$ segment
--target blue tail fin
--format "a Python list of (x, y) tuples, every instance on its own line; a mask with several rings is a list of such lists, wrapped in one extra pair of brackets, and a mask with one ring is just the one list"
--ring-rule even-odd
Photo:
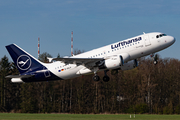
[(15, 44), (11, 44), (7, 46), (6, 47), (6, 48), (11, 56), (20, 73), (21, 74), (26, 74), (31, 73), (37, 70), (42, 70), (44, 66), (43, 66), (41, 62), (22, 49), (16, 45)]

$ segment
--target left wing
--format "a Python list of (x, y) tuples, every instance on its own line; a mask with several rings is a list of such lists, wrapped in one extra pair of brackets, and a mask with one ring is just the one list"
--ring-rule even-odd
[(67, 64), (74, 64), (88, 66), (94, 67), (100, 62), (104, 60), (104, 58), (54, 58), (51, 60), (61, 61)]

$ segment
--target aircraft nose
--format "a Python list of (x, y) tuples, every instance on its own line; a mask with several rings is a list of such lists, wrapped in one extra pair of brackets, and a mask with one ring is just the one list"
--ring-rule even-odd
[(171, 43), (173, 44), (176, 40), (175, 37), (172, 37)]
[(175, 36), (173, 42), (174, 43), (176, 41)]
[(175, 37), (171, 36), (169, 36), (168, 44), (169, 43), (171, 45), (176, 41)]

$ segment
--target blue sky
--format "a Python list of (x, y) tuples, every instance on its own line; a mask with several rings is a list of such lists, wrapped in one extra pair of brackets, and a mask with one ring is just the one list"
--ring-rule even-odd
[(74, 48), (87, 51), (129, 38), (143, 33), (144, 32), (162, 32), (175, 37), (177, 41), (173, 45), (159, 53), (162, 58), (168, 58), (166, 57), (180, 59), (180, 54), (178, 53), (180, 50), (180, 32), (180, 1), (178, 0), (125, 0), (56, 0), (31, 0), (27, 1), (23, 0), (0, 0), (0, 38), (1, 42), (0, 47), (0, 59), (5, 55), (10, 58), (5, 46), (12, 43), (16, 44), (37, 58), (37, 47), (38, 37), (40, 37), (40, 53), (47, 52), (55, 57), (59, 54), (62, 56), (70, 56), (71, 32), (72, 30), (74, 33)]

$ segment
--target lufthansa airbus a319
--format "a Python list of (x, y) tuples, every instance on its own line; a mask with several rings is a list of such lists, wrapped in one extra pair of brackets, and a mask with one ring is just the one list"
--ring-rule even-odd
[[(104, 71), (105, 74), (103, 78), (103, 82), (108, 82), (109, 78), (106, 73), (110, 69), (114, 69), (129, 70), (134, 68), (138, 66), (137, 58), (153, 54), (166, 48), (170, 46), (175, 42), (175, 37), (171, 36), (158, 32), (154, 32), (150, 33), (147, 33), (121, 41), (99, 48), (80, 54), (69, 57), (59, 58), (50, 58), (54, 62), (48, 63), (44, 63), (38, 60), (34, 57), (15, 44), (12, 44), (5, 46), (8, 51), (19, 71), (21, 75), (10, 75), (5, 78), (11, 78), (11, 81), (16, 83), (27, 82), (38, 82), (45, 81), (60, 80), (64, 80), (72, 78), (91, 73), (94, 73), (93, 80), (99, 82), (100, 78), (97, 74), (98, 71)], [(158, 63), (155, 60), (154, 63)]]

